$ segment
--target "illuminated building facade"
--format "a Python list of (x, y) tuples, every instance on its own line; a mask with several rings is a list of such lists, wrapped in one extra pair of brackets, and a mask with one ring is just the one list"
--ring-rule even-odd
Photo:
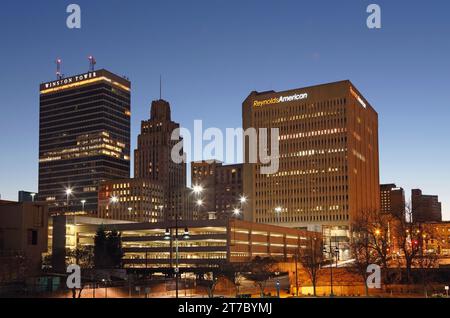
[(154, 223), (163, 220), (164, 195), (164, 191), (162, 186), (147, 179), (129, 179), (109, 180), (101, 183), (99, 191), (99, 198), (98, 215), (100, 218)]
[(443, 221), (441, 222), (427, 222), (423, 224), (423, 228), (425, 235), (424, 242), (426, 251), (430, 251), (435, 252), (440, 256), (440, 264), (450, 265), (450, 221)]
[(180, 128), (179, 124), (172, 121), (170, 105), (167, 101), (161, 99), (152, 102), (151, 108), (150, 119), (141, 123), (141, 132), (138, 137), (137, 146), (135, 153), (134, 177), (147, 180), (161, 184), (164, 190), (165, 203), (164, 204), (164, 210), (165, 218), (172, 219), (176, 214), (180, 217), (190, 217), (185, 208), (188, 197), (188, 191), (186, 187), (186, 167), (185, 163), (177, 163), (173, 161), (171, 156), (172, 148), (183, 139), (178, 135), (178, 140), (172, 140), (171, 136), (175, 129)]
[(252, 92), (243, 103), (243, 128), (279, 128), (279, 171), (273, 174), (260, 174), (261, 163), (249, 163), (249, 141), (245, 139), (244, 192), (250, 199), (244, 210), (246, 219), (256, 222), (275, 224), (294, 228), (327, 229), (326, 233), (332, 237), (332, 244), (344, 248), (352, 218), (361, 210), (379, 210), (380, 204), (378, 144), (378, 115), (369, 103), (349, 80), (280, 92)]
[(99, 183), (103, 180), (129, 177), (130, 167), (130, 81), (105, 70), (99, 70), (46, 83), (40, 84), (40, 130), (39, 153), (39, 200), (48, 202), (50, 213), (62, 213), (73, 212), (96, 213)]
[(220, 161), (211, 161), (191, 162), (191, 177), (192, 185), (200, 185), (203, 189), (201, 196), (203, 203), (201, 207), (201, 212), (215, 212), (217, 218), (228, 218), (233, 215), (235, 209), (239, 209), (241, 213), (243, 203), (239, 202), (243, 194), (242, 171), (242, 164), (223, 165)]
[(381, 184), (380, 187), (380, 212), (383, 214), (388, 214), (400, 217), (400, 216), (404, 216), (405, 212), (405, 197), (403, 188), (398, 187), (394, 184)]
[(413, 222), (442, 222), (442, 207), (437, 195), (424, 195), (420, 189), (413, 189), (411, 197)]
[[(187, 272), (194, 269), (214, 267), (223, 262), (238, 263), (249, 262), (257, 256), (264, 257), (272, 257), (281, 262), (292, 261), (295, 255), (308, 246), (308, 240), (313, 237), (319, 238), (320, 234), (306, 231), (249, 222), (234, 219), (222, 220), (208, 220), (184, 221), (179, 222), (180, 233), (179, 246), (179, 263), (180, 271)], [(65, 248), (74, 249), (82, 245), (92, 245), (96, 232), (101, 224), (106, 231), (114, 229), (121, 233), (124, 254), (123, 262), (125, 268), (146, 269), (155, 272), (172, 272), (175, 265), (175, 244), (173, 240), (174, 222), (146, 223), (116, 222), (109, 220), (103, 223), (100, 219), (58, 216), (53, 219), (53, 254), (58, 254), (64, 252)], [(183, 236), (184, 228), (188, 228), (189, 236)], [(169, 229), (169, 238), (165, 233)]]

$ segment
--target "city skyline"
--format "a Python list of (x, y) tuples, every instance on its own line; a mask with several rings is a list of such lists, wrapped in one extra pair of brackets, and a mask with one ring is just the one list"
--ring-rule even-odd
[[(16, 38), (5, 32), (4, 38), (9, 50), (4, 53), (9, 61), (0, 77), (3, 89), (0, 95), (4, 108), (0, 123), (7, 138), (1, 138), (0, 146), (11, 155), (0, 158), (0, 191), (3, 199), (16, 199), (18, 190), (37, 191), (38, 131), (38, 84), (54, 79), (55, 59), (63, 58), (63, 73), (69, 76), (88, 71), (88, 54), (96, 55), (98, 66), (129, 77), (133, 83), (131, 107), (132, 111), (131, 151), (135, 150), (140, 121), (147, 119), (150, 102), (159, 98), (159, 75), (163, 78), (162, 97), (171, 103), (174, 120), (190, 130), (195, 119), (203, 119), (205, 127), (242, 127), (240, 108), (243, 100), (253, 90), (283, 90), (348, 79), (352, 80), (378, 112), (380, 128), (380, 183), (394, 183), (404, 188), (408, 202), (411, 188), (421, 188), (426, 193), (437, 194), (442, 202), (444, 219), (450, 219), (450, 177), (446, 162), (449, 128), (444, 121), (448, 111), (444, 107), (450, 96), (445, 84), (449, 84), (447, 71), (450, 64), (444, 57), (450, 52), (450, 44), (439, 41), (440, 36), (426, 36), (432, 32), (439, 34), (448, 24), (444, 11), (436, 13), (427, 25), (413, 25), (421, 12), (427, 18), (427, 8), (419, 5), (406, 18), (401, 5), (380, 1), (384, 11), (383, 28), (376, 33), (365, 27), (365, 3), (327, 4), (328, 11), (344, 13), (335, 15), (319, 10), (319, 4), (306, 4), (302, 7), (288, 0), (284, 6), (256, 5), (256, 1), (241, 5), (239, 12), (235, 12), (232, 5), (213, 3), (220, 8), (211, 9), (207, 3), (183, 5), (140, 3), (134, 7), (123, 7), (116, 1), (110, 2), (108, 10), (101, 5), (78, 1), (85, 13), (81, 31), (72, 31), (64, 28), (64, 3), (48, 9), (46, 21), (41, 21), (35, 29), (31, 27), (36, 4), (6, 4), (10, 9), (20, 11), (24, 18), (17, 21), (1, 13), (1, 32), (16, 26)], [(31, 36), (37, 32), (47, 34), (46, 39), (38, 38), (44, 48), (31, 57), (24, 47), (35, 41)], [(272, 10), (273, 16), (266, 25), (248, 23), (246, 14), (255, 19)], [(123, 36), (124, 45), (112, 53), (109, 42), (113, 37)], [(148, 44), (138, 40), (140, 32), (150, 33)], [(130, 38), (120, 30), (124, 22), (134, 35)], [(312, 12), (308, 16), (295, 20), (295, 12)], [(227, 14), (235, 13), (234, 25), (228, 25)], [(284, 17), (289, 19), (283, 27), (276, 24)], [(166, 25), (166, 18), (178, 20), (173, 24)], [(402, 43), (395, 42), (395, 36), (404, 36)], [(201, 19), (206, 12), (211, 16), (206, 22)], [(140, 31), (152, 17), (151, 26)], [(20, 70), (26, 69), (26, 76), (17, 71), (17, 63)], [(308, 34), (308, 30), (315, 30), (316, 38)], [(187, 16), (170, 11), (176, 8)], [(130, 20), (133, 15), (140, 16), (134, 21)], [(182, 28), (187, 19), (191, 23)], [(243, 26), (242, 34), (235, 34)], [(416, 32), (407, 33), (414, 26)], [(60, 44), (55, 48), (55, 37)], [(156, 9), (161, 15), (152, 14)], [(449, 5), (441, 1), (443, 8)]]

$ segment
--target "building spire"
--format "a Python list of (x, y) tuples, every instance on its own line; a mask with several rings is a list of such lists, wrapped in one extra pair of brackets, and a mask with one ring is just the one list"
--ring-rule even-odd
[(160, 101), (162, 98), (162, 77), (160, 74)]

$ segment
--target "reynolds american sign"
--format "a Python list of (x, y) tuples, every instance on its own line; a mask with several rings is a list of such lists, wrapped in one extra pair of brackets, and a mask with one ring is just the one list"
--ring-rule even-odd
[(308, 94), (307, 93), (303, 93), (301, 94), (296, 94), (288, 96), (284, 96), (276, 97), (273, 98), (260, 101), (254, 101), (253, 106), (255, 107), (259, 107), (272, 104), (276, 104), (281, 103), (295, 101), (306, 99), (308, 98)]

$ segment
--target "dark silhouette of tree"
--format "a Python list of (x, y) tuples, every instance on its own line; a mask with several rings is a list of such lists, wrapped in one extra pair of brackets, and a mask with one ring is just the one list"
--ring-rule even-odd
[(219, 281), (220, 274), (220, 270), (218, 266), (206, 272), (204, 271), (200, 271), (196, 273), (199, 277), (198, 286), (199, 286), (205, 289), (207, 293), (209, 298), (213, 298), (214, 296), (215, 287), (216, 287)]
[(242, 263), (228, 263), (228, 262), (220, 265), (219, 272), (220, 272), (220, 276), (225, 278), (231, 282), (234, 286), (235, 288), (235, 292), (236, 298), (239, 294), (239, 290), (241, 285), (242, 279), (243, 278), (242, 273), (246, 271), (248, 267), (246, 264)]
[(249, 271), (243, 275), (248, 279), (254, 282), (255, 284), (260, 290), (261, 297), (264, 297), (264, 293), (266, 286), (267, 281), (271, 278), (275, 276), (275, 272), (277, 272), (276, 264), (277, 266), (277, 261), (272, 258), (268, 257), (263, 258), (256, 256), (249, 265)]
[(103, 227), (100, 227), (97, 232), (94, 239), (94, 260), (95, 268), (106, 269), (117, 268), (121, 268), (123, 255), (124, 255), (122, 247), (121, 234), (115, 230), (109, 231), (111, 232), (106, 232)]
[(412, 281), (412, 275), (411, 277), (412, 268), (416, 260), (419, 256), (420, 250), (423, 240), (421, 229), (421, 224), (414, 222), (412, 218), (413, 212), (410, 204), (406, 205), (405, 213), (406, 217), (402, 217), (398, 218), (394, 230), (396, 243), (402, 254), (398, 259), (400, 267), (403, 261), (406, 269), (406, 283), (410, 284)]
[(111, 268), (121, 268), (122, 266), (122, 260), (124, 253), (123, 253), (121, 237), (121, 233), (120, 233), (115, 230), (113, 230), (108, 233), (107, 239), (106, 250), (108, 258), (110, 262), (110, 264), (109, 264)]
[(347, 268), (350, 272), (354, 272), (360, 276), (364, 283), (366, 296), (369, 296), (369, 289), (367, 283), (367, 269), (370, 265), (375, 264), (380, 265), (381, 259), (377, 252), (376, 243), (377, 238), (381, 233), (379, 226), (381, 225), (376, 222), (378, 213), (370, 211), (362, 211), (351, 221), (351, 231), (352, 235), (350, 241), (350, 248), (353, 259), (354, 259), (353, 266)]
[(313, 295), (316, 296), (317, 277), (320, 270), (323, 259), (322, 246), (322, 240), (317, 236), (313, 236), (309, 238), (306, 248), (300, 249), (299, 247), (299, 255), (298, 259), (300, 264), (307, 273), (311, 281), (313, 288)]
[(94, 239), (94, 264), (95, 268), (106, 268), (107, 262), (106, 256), (107, 254), (106, 250), (107, 242), (107, 234), (102, 225), (97, 231), (95, 236)]

